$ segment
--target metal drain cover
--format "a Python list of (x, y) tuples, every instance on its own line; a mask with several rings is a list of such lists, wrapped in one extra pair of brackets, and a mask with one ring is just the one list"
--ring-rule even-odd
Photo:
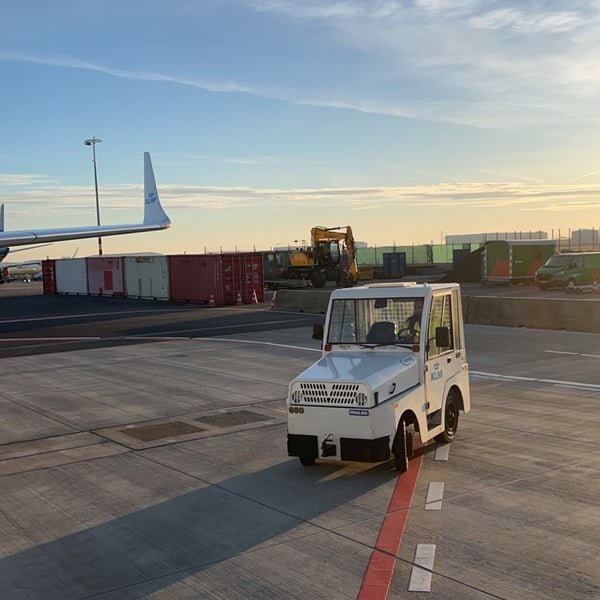
[(173, 421), (164, 423), (157, 424), (120, 430), (121, 433), (144, 442), (147, 442), (159, 439), (173, 437), (205, 431), (205, 429), (180, 421)]
[(193, 420), (212, 426), (223, 428), (270, 420), (270, 418), (262, 414), (244, 410), (204, 416)]

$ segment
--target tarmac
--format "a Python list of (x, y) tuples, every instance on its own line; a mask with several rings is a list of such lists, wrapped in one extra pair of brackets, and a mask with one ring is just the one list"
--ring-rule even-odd
[[(581, 600), (600, 598), (600, 519), (599, 382), (600, 350), (598, 334), (475, 325), (465, 327), (471, 374), (472, 412), (461, 416), (456, 442), (449, 444), (423, 447), (400, 479), (391, 463), (320, 463), (308, 468), (286, 454), (286, 397), (289, 381), (318, 357), (318, 343), (310, 338), (315, 315), (270, 310), (269, 303), (221, 308), (113, 298), (43, 296), (34, 284), (0, 286), (0, 350), (3, 378), (0, 393), (0, 596), (1, 600), (242, 599), (252, 598), (313, 599), (430, 599)], [(379, 545), (383, 531), (399, 542), (396, 549)], [(404, 505), (396, 503), (413, 477), (412, 493)], [(385, 558), (387, 567), (373, 570), (374, 558)], [(385, 589), (371, 582), (387, 577)], [(403, 527), (388, 527), (401, 516)]]

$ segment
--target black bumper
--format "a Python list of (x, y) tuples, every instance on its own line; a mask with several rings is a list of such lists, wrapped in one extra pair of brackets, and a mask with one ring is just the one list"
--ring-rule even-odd
[[(383, 437), (371, 440), (350, 438), (340, 438), (340, 452), (341, 460), (347, 461), (366, 462), (381, 462), (390, 459), (389, 442), (389, 436)], [(327, 449), (323, 453), (323, 449), (319, 449), (317, 436), (308, 435), (288, 434), (287, 439), (288, 456), (293, 456), (309, 458), (317, 458), (327, 456), (331, 456), (331, 444), (327, 443)]]

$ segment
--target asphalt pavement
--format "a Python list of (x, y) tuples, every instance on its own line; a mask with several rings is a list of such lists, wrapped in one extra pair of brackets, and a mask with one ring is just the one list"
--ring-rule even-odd
[[(3, 378), (0, 394), (0, 597), (4, 600), (240, 599), (255, 598), (315, 599), (430, 598), (436, 600), (578, 600), (600, 598), (600, 574), (597, 551), (600, 546), (600, 455), (597, 440), (600, 423), (600, 351), (597, 334), (468, 325), (466, 333), (471, 375), (472, 411), (461, 418), (455, 443), (425, 446), (408, 466), (415, 482), (407, 505), (392, 504), (408, 479), (399, 479), (391, 461), (383, 463), (318, 463), (308, 469), (286, 454), (286, 395), (289, 381), (318, 357), (318, 343), (310, 337), (315, 315), (276, 313), (268, 304), (219, 308), (117, 298), (41, 296), (31, 284), (0, 289), (0, 344)], [(383, 597), (365, 585), (375, 557), (383, 556), (391, 567), (391, 579)], [(378, 542), (388, 520), (405, 517), (398, 549), (382, 551)]]

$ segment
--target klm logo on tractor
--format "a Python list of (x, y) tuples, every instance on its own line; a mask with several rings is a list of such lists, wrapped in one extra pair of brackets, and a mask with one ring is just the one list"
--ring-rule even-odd
[(147, 197), (145, 201), (145, 204), (152, 204), (156, 202), (157, 197), (155, 192), (150, 192)]
[(432, 382), (433, 381), (440, 379), (443, 377), (443, 372), (440, 368), (440, 366), (439, 362), (435, 362), (433, 366), (433, 371), (430, 378)]

